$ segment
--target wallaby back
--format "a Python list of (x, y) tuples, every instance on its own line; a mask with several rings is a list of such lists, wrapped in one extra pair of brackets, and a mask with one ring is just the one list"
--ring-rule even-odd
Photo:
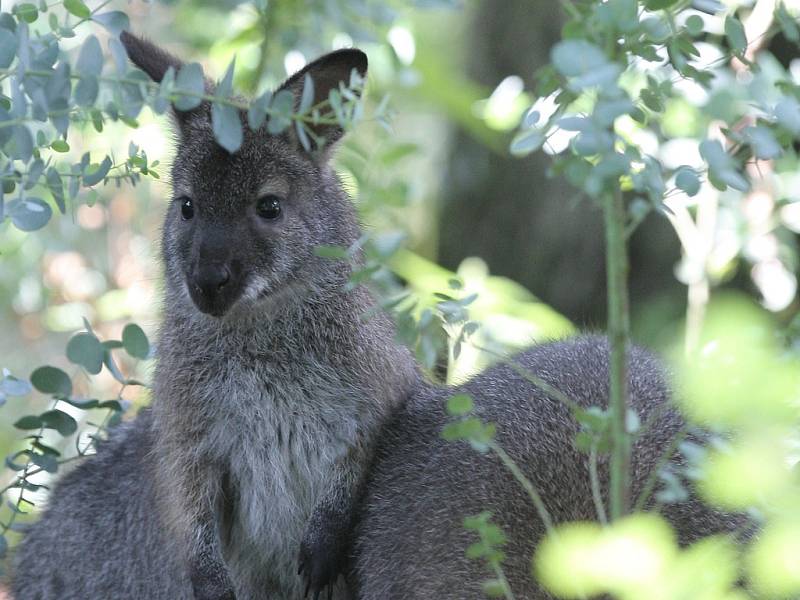
[(109, 441), (100, 443), (97, 454), (88, 458), (58, 481), (52, 492), (48, 509), (26, 534), (14, 557), (12, 597), (16, 600), (57, 600), (113, 598), (117, 599), (190, 600), (194, 597), (187, 572), (178, 559), (179, 554), (173, 538), (166, 535), (158, 517), (161, 507), (156, 504), (152, 478), (151, 435), (152, 413), (146, 409), (131, 423), (115, 428)]
[[(531, 577), (531, 556), (546, 530), (527, 493), (494, 454), (478, 454), (464, 442), (448, 442), (441, 438), (442, 427), (453, 418), (445, 413), (446, 398), (455, 393), (469, 393), (474, 399), (476, 417), (498, 425), (497, 440), (535, 486), (554, 522), (597, 519), (590, 483), (588, 454), (576, 450), (573, 441), (580, 428), (565, 404), (548, 396), (507, 365), (496, 366), (455, 390), (421, 386), (382, 432), (360, 511), (353, 575), (359, 599), (403, 600), (429, 598), (460, 600), (486, 598), (480, 584), (493, 576), (481, 561), (465, 558), (464, 550), (478, 539), (475, 533), (464, 529), (463, 519), (488, 510), (508, 536), (504, 569), (516, 598), (548, 598)], [(609, 349), (605, 338), (587, 337), (536, 346), (514, 358), (517, 363), (583, 406), (607, 406)], [(633, 445), (631, 470), (634, 499), (684, 421), (670, 404), (670, 394), (661, 365), (652, 355), (633, 347), (629, 356), (630, 403), (644, 424), (652, 416), (655, 422)], [(686, 503), (665, 506), (662, 511), (675, 528), (682, 544), (713, 533), (736, 530), (747, 523), (743, 517), (718, 513), (692, 496)], [(602, 492), (607, 507), (608, 463), (601, 458), (598, 469)]]

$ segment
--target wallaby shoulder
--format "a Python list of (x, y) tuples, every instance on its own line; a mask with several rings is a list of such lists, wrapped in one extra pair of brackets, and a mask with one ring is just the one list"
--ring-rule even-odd
[(158, 523), (157, 515), (160, 508), (155, 502), (149, 472), (153, 468), (151, 431), (152, 413), (146, 408), (130, 423), (123, 424), (111, 430), (109, 440), (98, 443), (97, 453), (87, 457), (58, 480), (51, 493), (47, 509), (39, 520), (32, 526), (16, 549), (11, 576), (13, 597), (18, 600), (57, 600), (104, 597), (131, 600), (147, 597), (156, 600), (192, 600), (191, 586), (185, 571), (175, 559), (176, 550)]

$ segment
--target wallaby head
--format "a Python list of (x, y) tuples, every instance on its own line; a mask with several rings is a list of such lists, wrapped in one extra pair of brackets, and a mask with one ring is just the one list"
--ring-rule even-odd
[[(240, 114), (245, 136), (241, 148), (232, 154), (218, 144), (213, 136), (210, 102), (204, 102), (190, 111), (172, 110), (176, 127), (177, 147), (172, 172), (173, 197), (166, 214), (163, 232), (163, 250), (170, 310), (176, 301), (182, 308), (228, 319), (235, 313), (252, 311), (269, 304), (263, 301), (290, 290), (302, 296), (312, 289), (341, 284), (347, 277), (347, 265), (319, 258), (313, 250), (320, 245), (350, 246), (359, 236), (355, 212), (328, 165), (330, 146), (344, 134), (338, 125), (318, 125), (313, 128), (314, 135), (325, 139), (324, 149), (304, 150), (292, 128), (279, 135), (270, 135), (265, 126), (253, 132), (247, 125), (246, 114)], [(321, 57), (284, 82), (280, 88), (291, 91), (298, 105), (307, 73), (314, 84), (314, 105), (328, 98), (329, 91), (350, 80), (353, 69), (363, 78), (367, 70), (367, 56), (357, 49), (340, 50)], [(181, 61), (153, 44), (126, 32), (120, 37), (131, 60), (154, 80), (160, 82), (170, 66), (178, 72)], [(207, 92), (213, 93), (214, 85), (206, 83)]]

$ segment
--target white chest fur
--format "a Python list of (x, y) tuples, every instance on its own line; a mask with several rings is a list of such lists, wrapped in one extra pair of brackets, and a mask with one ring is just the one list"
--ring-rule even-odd
[(224, 390), (217, 398), (205, 398), (209, 402), (217, 402), (220, 409), (205, 435), (204, 444), (207, 452), (226, 469), (236, 492), (229, 547), (226, 552), (230, 568), (241, 573), (239, 581), (249, 581), (251, 590), (239, 590), (244, 599), (268, 588), (289, 599), (300, 595), (296, 564), (300, 543), (311, 512), (330, 481), (333, 465), (356, 441), (360, 398), (356, 390), (346, 383), (336, 371), (320, 364), (308, 363), (279, 371), (263, 366), (245, 369), (233, 365), (215, 378), (214, 385), (207, 387), (204, 395)]

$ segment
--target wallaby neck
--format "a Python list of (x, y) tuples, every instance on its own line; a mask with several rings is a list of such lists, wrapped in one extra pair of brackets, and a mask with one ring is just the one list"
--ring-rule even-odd
[[(363, 285), (349, 291), (338, 285), (334, 288), (301, 288), (261, 301), (257, 305), (219, 319), (204, 315), (186, 304), (177, 310), (167, 310), (160, 333), (159, 362), (156, 376), (163, 383), (184, 367), (202, 364), (208, 372), (234, 361), (256, 368), (260, 365), (293, 370), (302, 364), (324, 365), (338, 371), (344, 380), (376, 379), (372, 386), (395, 386), (396, 393), (401, 395), (419, 378), (411, 353), (395, 339), (395, 329), (390, 319), (380, 311), (367, 317), (366, 313), (374, 307), (375, 299)], [(167, 307), (175, 303), (167, 296)]]

